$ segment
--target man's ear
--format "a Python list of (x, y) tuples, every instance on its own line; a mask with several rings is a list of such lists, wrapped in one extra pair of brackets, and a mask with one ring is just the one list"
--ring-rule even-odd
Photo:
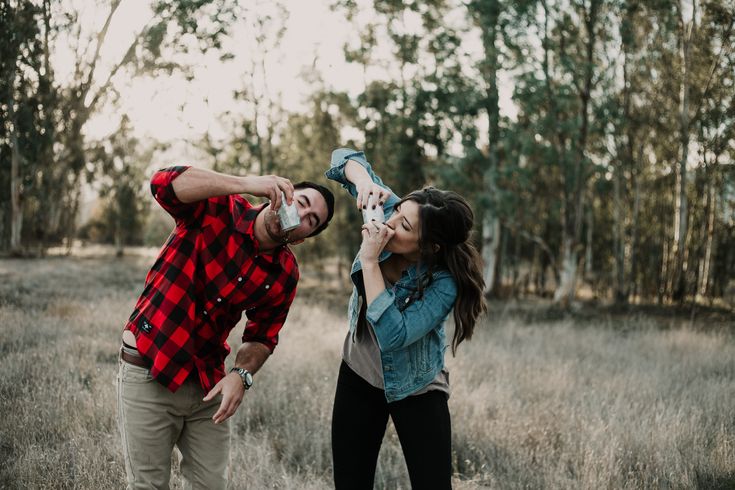
[(304, 242), (305, 240), (303, 237), (302, 239), (294, 240), (296, 241), (289, 242), (289, 244), (294, 245), (298, 245)]

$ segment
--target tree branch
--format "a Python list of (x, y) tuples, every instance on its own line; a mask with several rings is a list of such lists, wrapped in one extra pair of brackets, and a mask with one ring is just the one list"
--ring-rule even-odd
[(692, 124), (696, 124), (701, 114), (701, 110), (707, 97), (712, 81), (719, 67), (720, 61), (724, 52), (732, 47), (732, 43), (728, 42), (733, 26), (735, 23), (735, 16), (732, 16), (728, 28), (722, 39), (722, 46), (717, 56), (713, 62), (708, 79), (696, 110), (692, 118)]
[(101, 30), (97, 36), (97, 40), (94, 54), (90, 66), (87, 78), (82, 85), (82, 99), (86, 98), (87, 93), (91, 87), (96, 69), (97, 62), (98, 62), (101, 49), (104, 44), (112, 19), (122, 0), (113, 0), (109, 13)]
[(131, 44), (122, 59), (110, 72), (105, 82), (96, 93), (89, 105), (85, 107), (85, 120), (89, 115), (94, 107), (99, 101), (104, 92), (111, 86), (112, 79), (122, 66), (129, 61), (139, 42), (141, 36), (137, 36)]
[(551, 250), (547, 243), (540, 237), (536, 235), (533, 235), (526, 231), (521, 229), (517, 229), (513, 230), (521, 236), (535, 243), (545, 252), (548, 257), (550, 266), (551, 266), (556, 280), (558, 281), (559, 277), (559, 272), (554, 254)]

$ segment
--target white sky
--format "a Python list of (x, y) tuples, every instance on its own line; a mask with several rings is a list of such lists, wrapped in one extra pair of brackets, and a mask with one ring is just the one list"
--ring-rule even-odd
[[(121, 113), (128, 114), (138, 135), (172, 143), (198, 140), (207, 131), (216, 135), (222, 131), (217, 118), (229, 109), (233, 109), (232, 92), (243, 86), (243, 78), (249, 72), (253, 43), (249, 38), (252, 34), (245, 19), (234, 32), (235, 62), (224, 63), (218, 60), (219, 53), (197, 54), (194, 80), (184, 81), (180, 75), (137, 78), (129, 85), (116, 84), (122, 95), (119, 108), (105, 107), (87, 124), (86, 133), (91, 138), (102, 138), (117, 128)], [(315, 67), (329, 88), (355, 95), (364, 87), (364, 75), (359, 65), (345, 63), (343, 56), (343, 45), (351, 36), (351, 27), (339, 12), (331, 12), (328, 0), (283, 0), (289, 14), (283, 41), (279, 49), (266, 57), (267, 81), (270, 95), (279, 94), (284, 108), (291, 111), (304, 109), (303, 103), (312, 87), (303, 78), (304, 70)], [(132, 38), (150, 17), (150, 11), (142, 0), (124, 0), (115, 16), (104, 48), (97, 80), (103, 80), (113, 64), (121, 59)], [(82, 7), (86, 25), (101, 29), (106, 11), (95, 10), (94, 3), (81, 0), (68, 0)], [(515, 110), (510, 99), (512, 87), (505, 76), (500, 86), (502, 112), (514, 118)], [(57, 56), (57, 71), (63, 70), (64, 61), (73, 59), (71, 51), (65, 53), (60, 47)], [(251, 2), (259, 13), (273, 9), (274, 2), (270, 1)], [(479, 46), (477, 40), (469, 39), (466, 47), (468, 51), (477, 53)], [(408, 31), (417, 23), (415, 19), (407, 18), (405, 24)], [(377, 69), (368, 78), (386, 76)]]

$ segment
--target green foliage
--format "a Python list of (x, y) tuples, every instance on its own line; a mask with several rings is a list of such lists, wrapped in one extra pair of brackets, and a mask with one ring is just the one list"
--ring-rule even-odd
[[(142, 218), (148, 213), (140, 206), (147, 143), (134, 141), (125, 126), (105, 141), (89, 142), (84, 127), (97, 109), (117, 102), (116, 84), (144, 74), (153, 77), (177, 72), (191, 80), (190, 55), (214, 51), (222, 63), (240, 63), (242, 53), (226, 49), (237, 25), (252, 37), (244, 48), (250, 53), (231, 107), (195, 144), (202, 152), (204, 165), (229, 173), (278, 173), (293, 180), (320, 180), (333, 148), (346, 145), (364, 149), (388, 184), (400, 195), (427, 184), (455, 189), (471, 201), (476, 212), (478, 238), (499, 220), (501, 233), (495, 242), (485, 237), (486, 260), (497, 260), (498, 284), (507, 294), (550, 294), (557, 286), (569, 241), (580, 289), (589, 297), (669, 301), (675, 288), (692, 301), (727, 296), (735, 269), (735, 178), (731, 169), (735, 156), (735, 41), (733, 9), (730, 0), (688, 2), (625, 0), (543, 2), (538, 0), (400, 1), (333, 1), (332, 6), (353, 29), (343, 48), (345, 60), (361, 68), (363, 84), (355, 94), (336, 93), (315, 69), (302, 74), (312, 84), (305, 111), (287, 112), (268, 83), (268, 60), (278, 54), (290, 14), (281, 2), (252, 5), (225, 0), (154, 1), (152, 16), (114, 65), (108, 80), (99, 77), (97, 47), (105, 48), (107, 23), (91, 34), (80, 28), (80, 14), (59, 4), (18, 1), (0, 3), (0, 212), (0, 241), (6, 249), (11, 225), (10, 181), (21, 191), (24, 245), (46, 245), (73, 236), (81, 188), (86, 180), (103, 194), (95, 233), (122, 243), (159, 243), (166, 232), (166, 220)], [(335, 188), (338, 208), (334, 223), (323, 236), (297, 249), (300, 256), (317, 264), (336, 254), (345, 266), (357, 249), (359, 216), (344, 193)], [(79, 43), (78, 68), (71, 80), (59, 80), (45, 61), (61, 38)], [(683, 201), (687, 203), (685, 237), (676, 244), (674, 226)], [(684, 201), (677, 194), (682, 159), (687, 172), (682, 185)], [(18, 180), (11, 177), (13, 156), (21, 155)], [(511, 83), (511, 105), (504, 98), (504, 83)], [(113, 20), (118, 2), (104, 4)], [(670, 271), (681, 269), (681, 288)]]
[[(141, 184), (145, 182), (144, 171), (150, 163), (152, 150), (142, 151), (136, 138), (130, 135), (131, 128), (128, 116), (123, 116), (120, 127), (108, 140), (98, 143), (88, 151), (90, 163), (87, 169), (90, 181), (97, 175), (105, 176), (97, 179), (99, 195), (103, 203), (99, 215), (88, 225), (94, 230), (99, 240), (105, 243), (114, 243), (120, 252), (125, 245), (139, 245), (143, 243), (144, 236), (145, 218), (147, 211), (147, 186)], [(93, 241), (96, 236), (89, 236)]]
[[(673, 168), (680, 158), (680, 97), (683, 80), (681, 50), (688, 7), (673, 2), (603, 1), (549, 3), (532, 1), (471, 1), (465, 4), (465, 26), (443, 22), (454, 6), (441, 2), (335, 2), (335, 6), (354, 26), (358, 37), (345, 46), (346, 60), (362, 65), (365, 73), (373, 66), (393, 67), (394, 77), (368, 79), (364, 89), (353, 102), (358, 115), (353, 124), (364, 133), (364, 147), (389, 183), (396, 183), (400, 193), (420, 185), (422, 180), (456, 189), (472, 200), (480, 217), (498, 217), (503, 225), (501, 281), (538, 292), (548, 268), (560, 271), (563, 240), (571, 239), (580, 267), (589, 259), (582, 281), (604, 294), (621, 281), (628, 285), (621, 294), (626, 298), (658, 298), (667, 278), (661, 273), (671, 266), (672, 223), (675, 210)], [(724, 260), (721, 245), (732, 232), (732, 221), (715, 212), (711, 234), (706, 223), (714, 202), (733, 202), (723, 161), (732, 162), (733, 118), (733, 12), (724, 1), (697, 2), (688, 72), (689, 116), (696, 125), (698, 164), (687, 190), (691, 207), (690, 257), (697, 257), (687, 273), (688, 295), (693, 298), (696, 282), (722, 283), (722, 270), (711, 269), (712, 260)], [(514, 119), (501, 116), (498, 87), (501, 75), (513, 79)], [(463, 52), (463, 39), (476, 34), (484, 47), (479, 57), (469, 59)], [(406, 30), (403, 19), (418, 12), (422, 20), (421, 31)], [(391, 59), (377, 59), (378, 47), (390, 47)], [(357, 24), (357, 19), (371, 18), (368, 24)], [(699, 277), (708, 267), (710, 278)], [(525, 284), (516, 283), (526, 273)]]
[[(103, 24), (94, 29), (81, 25), (80, 15), (73, 6), (52, 2), (8, 1), (0, 4), (1, 49), (0, 70), (0, 183), (3, 189), (19, 189), (18, 210), (13, 209), (7, 192), (0, 193), (0, 249), (9, 246), (11, 222), (23, 224), (22, 247), (44, 249), (48, 245), (73, 238), (85, 170), (90, 153), (96, 153), (100, 144), (87, 145), (84, 129), (91, 116), (105, 103), (114, 103), (117, 94), (114, 76), (128, 70), (130, 75), (166, 73), (179, 70), (186, 74), (188, 67), (176, 54), (195, 48), (204, 51), (218, 48), (236, 14), (236, 3), (228, 0), (154, 2), (152, 19), (135, 36), (120, 59), (112, 61), (112, 68), (106, 79), (100, 78), (100, 56), (109, 42), (107, 35), (110, 26), (115, 20), (120, 1), (103, 2), (98, 8), (106, 15)], [(51, 61), (58, 43), (68, 42), (76, 46), (75, 68), (70, 79), (57, 79)], [(132, 201), (137, 193), (119, 187), (112, 209), (120, 208), (122, 200)], [(101, 174), (86, 172), (89, 181), (110, 177), (104, 173), (110, 166), (101, 165), (92, 167)], [(11, 172), (14, 151), (19, 163), (18, 176), (14, 177)], [(126, 226), (124, 218), (119, 215), (116, 220)]]
[(295, 183), (304, 180), (312, 181), (330, 187), (335, 196), (335, 214), (331, 224), (321, 235), (298, 246), (295, 250), (299, 257), (312, 265), (319, 267), (323, 259), (337, 255), (341, 260), (343, 267), (341, 274), (346, 275), (346, 270), (359, 246), (359, 227), (361, 220), (352, 201), (338, 186), (325, 182), (324, 173), (329, 166), (331, 152), (342, 144), (339, 130), (351, 122), (349, 117), (354, 117), (354, 112), (346, 94), (327, 91), (323, 89), (313, 92), (310, 101), (311, 110), (306, 114), (294, 114), (289, 116), (277, 148), (278, 172)]

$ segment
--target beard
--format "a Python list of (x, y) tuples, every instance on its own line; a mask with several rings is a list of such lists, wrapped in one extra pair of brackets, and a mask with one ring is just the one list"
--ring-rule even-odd
[(265, 211), (264, 219), (265, 229), (269, 237), (275, 242), (283, 244), (288, 243), (290, 232), (284, 232), (281, 227), (277, 213), (268, 208)]

